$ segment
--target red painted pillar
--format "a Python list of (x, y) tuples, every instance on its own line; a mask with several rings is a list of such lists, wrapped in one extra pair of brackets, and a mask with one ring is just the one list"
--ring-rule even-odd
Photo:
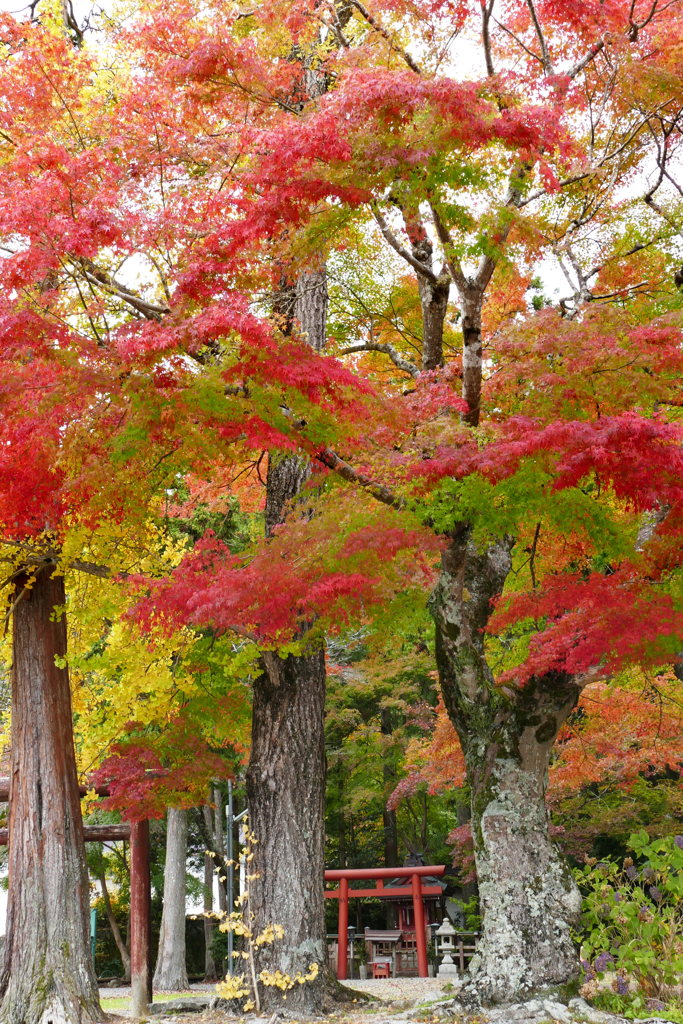
[(134, 1017), (148, 1017), (148, 1005), (152, 1000), (151, 924), (150, 859), (149, 821), (131, 822), (130, 831), (130, 889), (131, 911), (131, 1009)]
[(419, 977), (428, 977), (428, 972), (426, 933), (426, 925), (422, 892), (422, 885), (420, 876), (413, 874), (411, 880), (416, 938), (418, 973)]
[(347, 976), (348, 944), (348, 878), (341, 878), (339, 886), (338, 942), (337, 976), (339, 980), (345, 980)]

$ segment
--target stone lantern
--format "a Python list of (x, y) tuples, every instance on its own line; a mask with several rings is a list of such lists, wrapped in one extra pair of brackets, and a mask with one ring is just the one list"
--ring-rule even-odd
[(437, 977), (451, 977), (458, 974), (457, 968), (453, 961), (452, 955), (455, 950), (455, 941), (456, 931), (447, 915), (435, 934), (435, 941), (437, 953), (441, 958), (441, 963), (437, 973)]

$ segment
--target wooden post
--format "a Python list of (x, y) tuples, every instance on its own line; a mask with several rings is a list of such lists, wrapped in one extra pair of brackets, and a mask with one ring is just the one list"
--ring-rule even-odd
[(337, 976), (338, 980), (345, 980), (347, 976), (348, 942), (348, 878), (341, 878), (339, 886), (338, 943)]
[(144, 821), (131, 823), (130, 848), (131, 949), (131, 1008), (133, 1017), (148, 1017), (148, 1005), (152, 1002), (151, 925), (150, 860), (149, 821)]
[(426, 927), (421, 879), (418, 875), (414, 874), (411, 879), (417, 951), (418, 973), (419, 977), (428, 977), (428, 968), (426, 938)]

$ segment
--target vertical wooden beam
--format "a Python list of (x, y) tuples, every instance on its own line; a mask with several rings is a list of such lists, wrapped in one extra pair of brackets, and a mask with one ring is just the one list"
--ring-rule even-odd
[(148, 1006), (152, 1001), (151, 926), (150, 855), (149, 821), (131, 822), (130, 849), (131, 946), (131, 1006), (133, 1017), (148, 1017)]
[(411, 880), (416, 938), (418, 969), (418, 976), (423, 977), (428, 977), (428, 969), (426, 935), (426, 926), (421, 878), (417, 874), (413, 874)]
[(337, 976), (338, 980), (345, 980), (347, 976), (348, 944), (348, 887), (349, 883), (347, 878), (341, 878), (339, 886), (338, 943)]

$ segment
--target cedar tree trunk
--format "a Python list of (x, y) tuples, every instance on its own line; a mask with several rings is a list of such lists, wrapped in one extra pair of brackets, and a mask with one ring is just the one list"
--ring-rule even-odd
[[(306, 653), (281, 658), (275, 653), (263, 654), (263, 674), (255, 681), (252, 720), (252, 746), (246, 781), (251, 830), (257, 839), (249, 889), (254, 932), (258, 934), (270, 924), (284, 927), (284, 939), (258, 949), (258, 970), (279, 970), (286, 975), (305, 974), (314, 962), (319, 968), (318, 980), (293, 987), (283, 1004), (283, 992), (271, 986), (261, 990), (262, 1008), (269, 1010), (284, 1005), (293, 1012), (319, 1013), (328, 983), (324, 905), (324, 804), (326, 769), (324, 740), (325, 676), (324, 650), (321, 641), (314, 641)], [(311, 471), (306, 457), (295, 455), (269, 458), (266, 500), (266, 531), (269, 536), (283, 520), (289, 505), (296, 500)], [(325, 270), (301, 273), (289, 293), (302, 335), (318, 351), (324, 347), (327, 305)]]
[(66, 627), (64, 614), (56, 615), (54, 610), (65, 606), (64, 578), (52, 575), (55, 566), (44, 566), (17, 581), (13, 637), (12, 693), (12, 769), (9, 820), (9, 895), (4, 962), (0, 982), (2, 1024), (91, 1024), (102, 1019), (92, 959), (89, 932), (89, 890), (73, 739), (72, 715), (68, 671), (54, 662), (66, 656)]
[(580, 685), (572, 678), (558, 673), (533, 679), (522, 689), (496, 688), (484, 655), (483, 631), (491, 611), (491, 599), (500, 594), (510, 568), (511, 540), (504, 540), (480, 552), (473, 544), (466, 529), (455, 536), (443, 557), (441, 575), (431, 603), (436, 622), (437, 659), (444, 700), (463, 747), (471, 791), (473, 840), (483, 920), (483, 939), (471, 966), (471, 989), (483, 1003), (515, 1001), (535, 991), (572, 983), (578, 975), (578, 957), (569, 933), (580, 912), (581, 899), (569, 870), (549, 836), (545, 796), (550, 752), (560, 727), (578, 700)]
[[(284, 939), (259, 948), (258, 969), (279, 970), (291, 976), (306, 973), (314, 962), (320, 971), (317, 981), (295, 986), (287, 995), (286, 1008), (299, 1013), (320, 1012), (325, 984), (326, 947), (324, 911), (324, 834), (325, 757), (324, 742), (325, 669), (323, 648), (319, 646), (310, 654), (281, 659), (275, 654), (265, 655), (266, 669), (254, 688), (254, 698), (251, 755), (247, 775), (247, 791), (251, 828), (257, 839), (250, 874), (259, 876), (248, 883), (256, 934), (271, 923), (284, 927)], [(269, 987), (261, 990), (261, 1007), (269, 1011), (282, 1004), (282, 991)]]
[(187, 810), (168, 808), (167, 820), (166, 858), (164, 872), (163, 908), (157, 961), (153, 982), (155, 991), (183, 991), (189, 987), (186, 967), (185, 920), (187, 833), (188, 829)]

